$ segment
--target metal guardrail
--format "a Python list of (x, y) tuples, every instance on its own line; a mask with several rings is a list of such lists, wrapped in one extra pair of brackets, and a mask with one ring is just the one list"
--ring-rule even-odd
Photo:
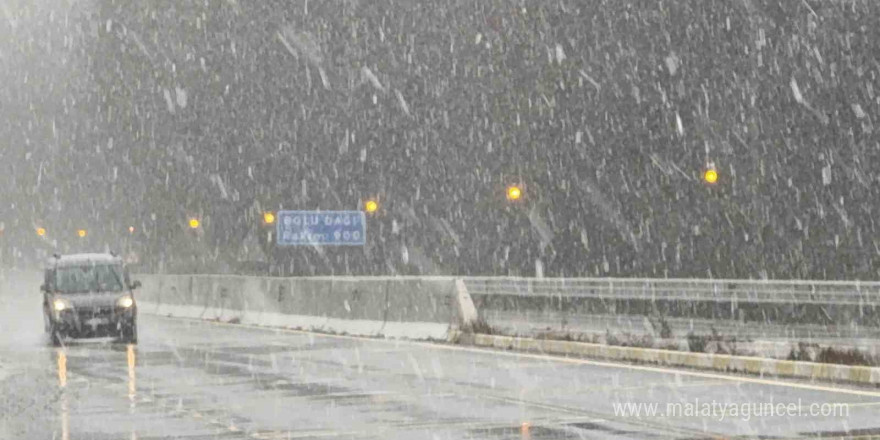
[(871, 306), (880, 306), (880, 282), (812, 281), (795, 280), (791, 281), (678, 279), (562, 278), (529, 278), (465, 277), (464, 281), (471, 295), (503, 295), (523, 297), (574, 298), (616, 300), (678, 301), (741, 303), (812, 304), (825, 304)]

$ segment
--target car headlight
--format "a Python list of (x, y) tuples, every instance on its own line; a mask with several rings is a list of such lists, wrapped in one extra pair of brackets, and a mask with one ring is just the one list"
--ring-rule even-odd
[(117, 300), (117, 306), (121, 308), (129, 308), (133, 306), (134, 302), (133, 298), (127, 295), (122, 297)]
[(53, 302), (53, 308), (56, 312), (60, 312), (70, 308), (70, 306), (68, 302), (64, 300), (59, 298), (60, 299), (55, 299)]

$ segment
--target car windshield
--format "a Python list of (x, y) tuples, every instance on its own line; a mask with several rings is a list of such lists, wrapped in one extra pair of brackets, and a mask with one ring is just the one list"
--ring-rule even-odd
[(56, 269), (55, 291), (63, 293), (79, 293), (99, 291), (106, 292), (118, 292), (123, 290), (122, 275), (122, 270), (120, 266), (107, 264), (101, 265), (88, 264), (90, 265), (84, 265), (61, 267)]

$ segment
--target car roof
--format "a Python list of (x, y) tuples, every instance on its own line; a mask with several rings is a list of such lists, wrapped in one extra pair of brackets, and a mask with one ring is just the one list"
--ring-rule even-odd
[(93, 253), (80, 253), (82, 254), (59, 255), (49, 260), (49, 265), (53, 267), (80, 266), (90, 264), (122, 264), (122, 258), (111, 254)]

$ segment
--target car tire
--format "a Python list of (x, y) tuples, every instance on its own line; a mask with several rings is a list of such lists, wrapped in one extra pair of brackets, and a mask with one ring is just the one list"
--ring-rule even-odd
[(131, 324), (122, 327), (121, 336), (121, 341), (126, 343), (133, 344), (137, 344), (138, 340), (137, 329), (137, 325), (135, 320)]

